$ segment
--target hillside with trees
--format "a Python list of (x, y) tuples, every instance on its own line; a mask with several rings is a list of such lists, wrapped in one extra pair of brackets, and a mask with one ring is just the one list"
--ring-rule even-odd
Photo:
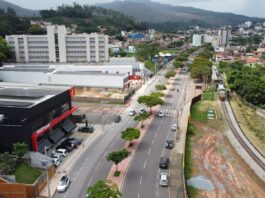
[(146, 23), (136, 23), (130, 18), (118, 12), (98, 7), (85, 5), (80, 5), (75, 3), (72, 5), (64, 5), (60, 6), (55, 10), (52, 9), (48, 10), (41, 10), (40, 15), (43, 20), (49, 21), (55, 24), (62, 24), (67, 26), (71, 26), (71, 24), (76, 24), (78, 27), (77, 31), (80, 32), (87, 32), (85, 33), (98, 32), (100, 27), (106, 29), (105, 33), (110, 35), (114, 35), (118, 33), (122, 30), (130, 31), (131, 30), (144, 30), (148, 27)]

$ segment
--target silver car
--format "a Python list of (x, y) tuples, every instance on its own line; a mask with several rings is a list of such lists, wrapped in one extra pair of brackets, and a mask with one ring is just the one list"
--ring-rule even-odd
[(169, 182), (169, 178), (168, 173), (164, 172), (161, 172), (159, 176), (159, 185), (163, 187), (167, 187)]
[(65, 192), (69, 186), (71, 181), (69, 177), (65, 175), (66, 176), (63, 176), (58, 184), (57, 189), (58, 192)]
[(177, 124), (173, 124), (171, 128), (172, 131), (177, 131)]

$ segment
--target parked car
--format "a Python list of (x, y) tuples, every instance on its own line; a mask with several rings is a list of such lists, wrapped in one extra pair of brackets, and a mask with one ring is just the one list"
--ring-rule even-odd
[(173, 124), (171, 128), (172, 131), (177, 131), (177, 124)]
[(65, 157), (69, 154), (68, 153), (66, 149), (58, 149), (57, 148), (56, 153), (60, 154), (64, 157)]
[(136, 114), (135, 110), (133, 109), (129, 111), (128, 115), (133, 116)]
[(119, 115), (115, 116), (114, 121), (114, 123), (119, 123), (121, 121), (121, 117), (122, 116)]
[(66, 176), (63, 176), (58, 184), (57, 189), (58, 192), (65, 192), (68, 188), (70, 184), (71, 181), (69, 177), (65, 175)]
[(93, 126), (88, 126), (90, 125), (86, 126), (80, 127), (78, 129), (79, 132), (92, 133), (93, 133), (95, 129), (94, 128)]
[(73, 143), (75, 148), (79, 145), (81, 145), (82, 141), (82, 139), (72, 138), (68, 138), (63, 141), (66, 142)]
[(52, 154), (51, 155), (51, 157), (52, 161), (53, 159), (57, 159), (61, 162), (63, 158), (63, 155), (60, 153), (56, 153), (54, 150)]
[(146, 109), (144, 108), (140, 108), (139, 112), (141, 113), (145, 113), (146, 111)]
[(58, 167), (59, 166), (61, 162), (59, 158), (52, 158), (52, 161), (55, 167)]
[(163, 187), (167, 187), (169, 182), (169, 178), (168, 173), (164, 172), (161, 172), (159, 175), (159, 185)]
[(60, 145), (56, 147), (56, 150), (60, 149), (64, 149), (68, 151), (66, 152), (71, 152), (75, 147), (76, 146), (72, 143), (63, 141)]
[(172, 87), (170, 90), (174, 91), (175, 89), (175, 87)]
[(168, 169), (169, 165), (169, 158), (164, 156), (163, 155), (160, 159), (159, 167), (163, 169)]
[(172, 140), (166, 140), (165, 148), (170, 149), (172, 149), (174, 146), (174, 141)]

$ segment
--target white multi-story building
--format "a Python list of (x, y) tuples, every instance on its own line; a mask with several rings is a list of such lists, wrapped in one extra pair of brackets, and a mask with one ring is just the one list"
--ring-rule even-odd
[(104, 62), (109, 60), (108, 39), (108, 35), (100, 35), (95, 33), (91, 34), (77, 34), (67, 35), (67, 32), (65, 26), (47, 26), (47, 35), (14, 35), (6, 36), (6, 40), (11, 47), (12, 52), (14, 53), (15, 61), (19, 63), (55, 63), (78, 62)]
[(219, 46), (224, 46), (228, 45), (229, 42), (231, 38), (231, 27), (224, 27), (226, 28), (221, 28), (218, 33), (219, 39)]
[(199, 46), (203, 45), (204, 41), (204, 35), (194, 34), (192, 40), (192, 46), (196, 46), (194, 47)]

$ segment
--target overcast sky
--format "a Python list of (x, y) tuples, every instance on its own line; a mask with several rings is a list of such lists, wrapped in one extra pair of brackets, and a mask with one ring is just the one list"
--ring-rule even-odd
[[(210, 10), (224, 12), (231, 12), (239, 14), (242, 14), (250, 16), (265, 17), (265, 0), (151, 0), (162, 3), (167, 3), (171, 4), (176, 5), (190, 6)], [(71, 4), (72, 2), (76, 2), (82, 4), (93, 4), (114, 1), (112, 0), (5, 0), (15, 4), (16, 4), (25, 8), (34, 9), (47, 9), (52, 7), (56, 9), (56, 6), (63, 4)]]

